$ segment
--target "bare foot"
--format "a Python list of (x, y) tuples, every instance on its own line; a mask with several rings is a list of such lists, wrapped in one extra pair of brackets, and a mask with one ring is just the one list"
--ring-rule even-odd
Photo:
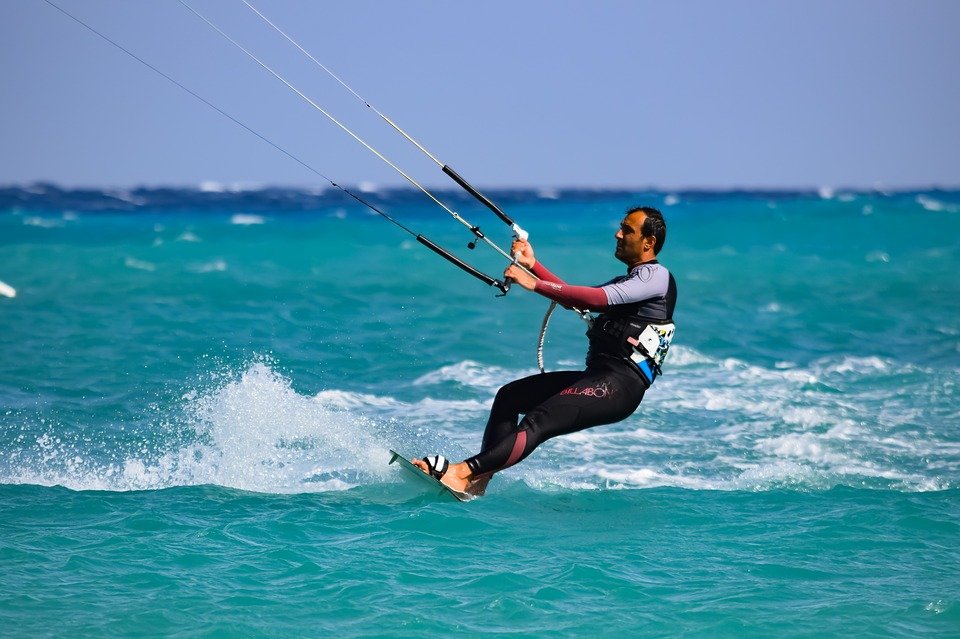
[(474, 496), (483, 496), (485, 492), (488, 483), (492, 476), (492, 473), (475, 478), (471, 478), (469, 485), (465, 491), (467, 493)]
[[(441, 483), (458, 492), (469, 492), (469, 488), (472, 482), (470, 480), (472, 473), (468, 465), (463, 462), (458, 463), (451, 463), (441, 479)], [(413, 459), (411, 462), (425, 473), (429, 474), (429, 468), (425, 461), (420, 459)]]

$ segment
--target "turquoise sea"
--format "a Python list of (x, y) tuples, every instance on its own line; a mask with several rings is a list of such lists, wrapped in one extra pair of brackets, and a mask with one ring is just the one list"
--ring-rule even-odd
[[(17, 292), (0, 298), (0, 635), (7, 637), (415, 637), (447, 635), (580, 637), (960, 637), (960, 193), (953, 191), (870, 192), (514, 192), (493, 194), (527, 231), (543, 263), (572, 283), (598, 284), (623, 270), (612, 256), (616, 225), (627, 207), (646, 203), (663, 208), (670, 228), (661, 258), (678, 279), (677, 334), (665, 372), (627, 421), (550, 441), (492, 482), (487, 496), (463, 505), (422, 493), (388, 463), (388, 449), (461, 458), (477, 450), (489, 405), (499, 384), (536, 371), (536, 340), (547, 301), (518, 289), (501, 298), (366, 209), (330, 194), (281, 191), (66, 191), (40, 185), (0, 190), (0, 279)], [(470, 232), (407, 192), (369, 193), (390, 214), (489, 273), (500, 274), (505, 260), (483, 245), (467, 250)], [(544, 357), (548, 370), (579, 367), (586, 349), (582, 321), (559, 310), (550, 323)], [(456, 209), (504, 246), (510, 231), (486, 210), (460, 199)]]

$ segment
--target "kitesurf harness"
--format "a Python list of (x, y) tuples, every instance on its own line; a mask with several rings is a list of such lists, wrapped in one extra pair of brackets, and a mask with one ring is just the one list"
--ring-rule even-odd
[(662, 294), (632, 302), (612, 305), (593, 319), (587, 332), (589, 347), (586, 360), (587, 366), (601, 358), (617, 358), (629, 362), (652, 384), (661, 373), (661, 367), (668, 353), (675, 330), (672, 316), (676, 300), (676, 284), (672, 275), (667, 272), (666, 287)]
[[(675, 324), (669, 320), (648, 321), (636, 315), (619, 316), (613, 311), (594, 316), (582, 311), (581, 316), (588, 325), (587, 335), (590, 341), (587, 359), (588, 365), (591, 360), (591, 355), (603, 352), (629, 361), (642, 373), (651, 384), (662, 372), (661, 367), (667, 356), (675, 331)], [(557, 302), (552, 301), (542, 321), (538, 342), (537, 358), (541, 374), (545, 372), (543, 360), (543, 351), (546, 329)]]
[(590, 343), (587, 359), (588, 364), (600, 355), (611, 355), (631, 362), (646, 378), (652, 384), (657, 377), (662, 374), (661, 367), (667, 355), (676, 328), (672, 321), (657, 323), (649, 322), (636, 315), (616, 316), (609, 314), (601, 314), (594, 319), (587, 333)]

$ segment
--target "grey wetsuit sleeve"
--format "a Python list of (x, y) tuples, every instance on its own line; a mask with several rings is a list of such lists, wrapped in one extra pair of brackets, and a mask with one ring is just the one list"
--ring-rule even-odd
[(615, 280), (601, 286), (607, 298), (608, 305), (612, 306), (636, 302), (651, 298), (665, 296), (668, 290), (670, 277), (668, 270), (659, 264), (645, 264), (635, 268), (626, 278), (619, 281)]

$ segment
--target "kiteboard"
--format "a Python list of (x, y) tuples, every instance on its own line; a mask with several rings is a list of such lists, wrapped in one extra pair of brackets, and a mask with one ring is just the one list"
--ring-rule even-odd
[(459, 501), (464, 502), (469, 500), (471, 496), (465, 493), (453, 490), (434, 477), (424, 472), (410, 461), (395, 451), (390, 450), (391, 456), (389, 464), (397, 463), (399, 467), (403, 470), (406, 476), (411, 476), (415, 478), (425, 486), (432, 488), (434, 493), (439, 496), (450, 497)]

